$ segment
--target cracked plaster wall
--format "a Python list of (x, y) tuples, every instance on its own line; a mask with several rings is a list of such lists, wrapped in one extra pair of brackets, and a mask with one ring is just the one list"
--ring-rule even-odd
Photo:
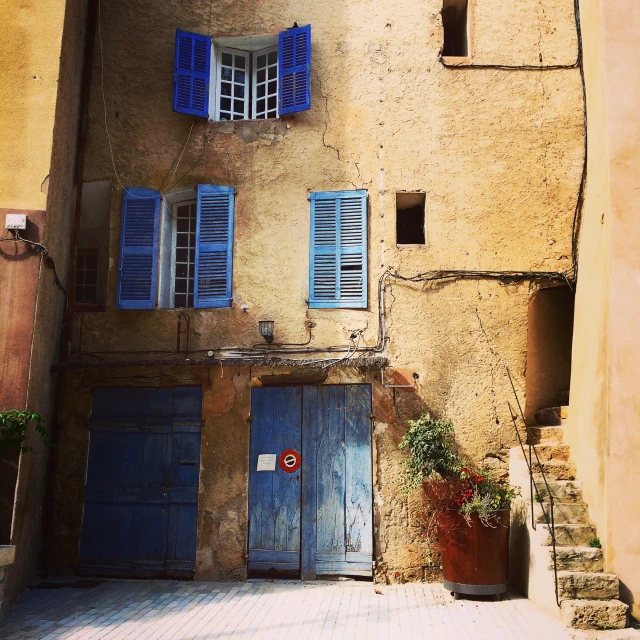
[[(449, 70), (438, 62), (442, 31), (438, 0), (384, 2), (375, 0), (323, 3), (287, 0), (265, 3), (195, 1), (110, 0), (101, 4), (106, 113), (119, 181), (114, 172), (104, 125), (99, 50), (94, 71), (85, 180), (113, 180), (108, 311), (88, 314), (76, 322), (73, 348), (85, 351), (175, 348), (177, 315), (173, 310), (123, 311), (114, 310), (121, 201), (119, 184), (166, 190), (208, 182), (237, 188), (232, 309), (191, 310), (191, 349), (251, 345), (260, 341), (257, 320), (274, 318), (277, 342), (303, 342), (306, 338), (305, 320), (316, 322), (311, 347), (346, 343), (352, 330), (364, 328), (363, 341), (372, 346), (377, 338), (377, 279), (384, 269), (393, 267), (406, 274), (435, 269), (536, 269), (562, 272), (570, 267), (571, 224), (583, 159), (581, 93), (579, 71)], [(513, 398), (503, 368), (510, 366), (524, 400), (528, 307), (532, 286), (469, 281), (424, 285), (393, 282), (387, 296), (390, 367), (419, 373), (417, 392), (395, 391), (395, 408), (376, 424), (376, 502), (378, 506), (378, 541), (388, 580), (404, 580), (428, 575), (423, 542), (411, 511), (397, 496), (393, 481), (402, 455), (396, 449), (410, 419), (426, 409), (452, 420), (465, 452), (503, 472), (506, 467), (505, 448), (514, 440), (505, 401)], [(276, 33), (296, 22), (312, 25), (312, 109), (294, 116), (268, 122), (212, 123), (171, 112), (174, 34), (177, 27), (218, 37)], [(308, 310), (309, 191), (367, 188), (369, 195), (369, 310)], [(471, 61), (480, 64), (569, 64), (577, 57), (572, 0), (476, 0), (473, 7)], [(399, 249), (395, 244), (395, 190), (423, 190), (426, 194), (426, 246)]]

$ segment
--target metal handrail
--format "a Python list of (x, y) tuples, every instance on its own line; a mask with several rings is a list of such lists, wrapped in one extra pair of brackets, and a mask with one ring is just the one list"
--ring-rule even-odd
[[(518, 416), (515, 412), (511, 404), (507, 402), (516, 433), (518, 438), (529, 473), (531, 498), (531, 510), (532, 528), (536, 530), (535, 514), (534, 509), (534, 489), (536, 496), (541, 495), (538, 492), (533, 472), (533, 454), (535, 454), (536, 461), (549, 498), (550, 509), (548, 514), (544, 507), (544, 503), (540, 501), (542, 512), (551, 533), (553, 561), (555, 593), (556, 606), (560, 607), (558, 587), (558, 578), (554, 510), (554, 499), (541, 462), (537, 452), (528, 437), (529, 456), (527, 461), (527, 455), (525, 451), (524, 444), (517, 425)], [(525, 427), (528, 430), (522, 408), (509, 368), (505, 366), (516, 401), (521, 418)]]

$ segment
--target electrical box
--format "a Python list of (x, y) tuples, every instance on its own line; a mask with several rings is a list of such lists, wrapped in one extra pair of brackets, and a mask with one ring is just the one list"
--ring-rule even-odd
[(27, 214), (6, 214), (5, 228), (8, 230), (26, 230), (27, 222)]

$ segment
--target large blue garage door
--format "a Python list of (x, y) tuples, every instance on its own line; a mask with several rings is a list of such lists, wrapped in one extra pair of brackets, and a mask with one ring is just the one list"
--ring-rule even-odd
[(90, 427), (90, 440), (79, 569), (80, 573), (98, 575), (191, 577), (195, 570), (198, 484), (199, 480), (201, 409), (202, 396), (200, 387), (151, 388), (104, 387), (95, 389)]

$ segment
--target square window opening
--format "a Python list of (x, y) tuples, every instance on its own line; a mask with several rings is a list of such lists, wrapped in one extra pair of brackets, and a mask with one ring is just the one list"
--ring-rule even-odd
[(398, 245), (425, 245), (425, 212), (426, 194), (423, 192), (398, 192), (396, 195), (396, 241)]
[(467, 57), (469, 53), (468, 20), (468, 10), (469, 0), (443, 0), (442, 18), (444, 33), (443, 56), (458, 57)]

